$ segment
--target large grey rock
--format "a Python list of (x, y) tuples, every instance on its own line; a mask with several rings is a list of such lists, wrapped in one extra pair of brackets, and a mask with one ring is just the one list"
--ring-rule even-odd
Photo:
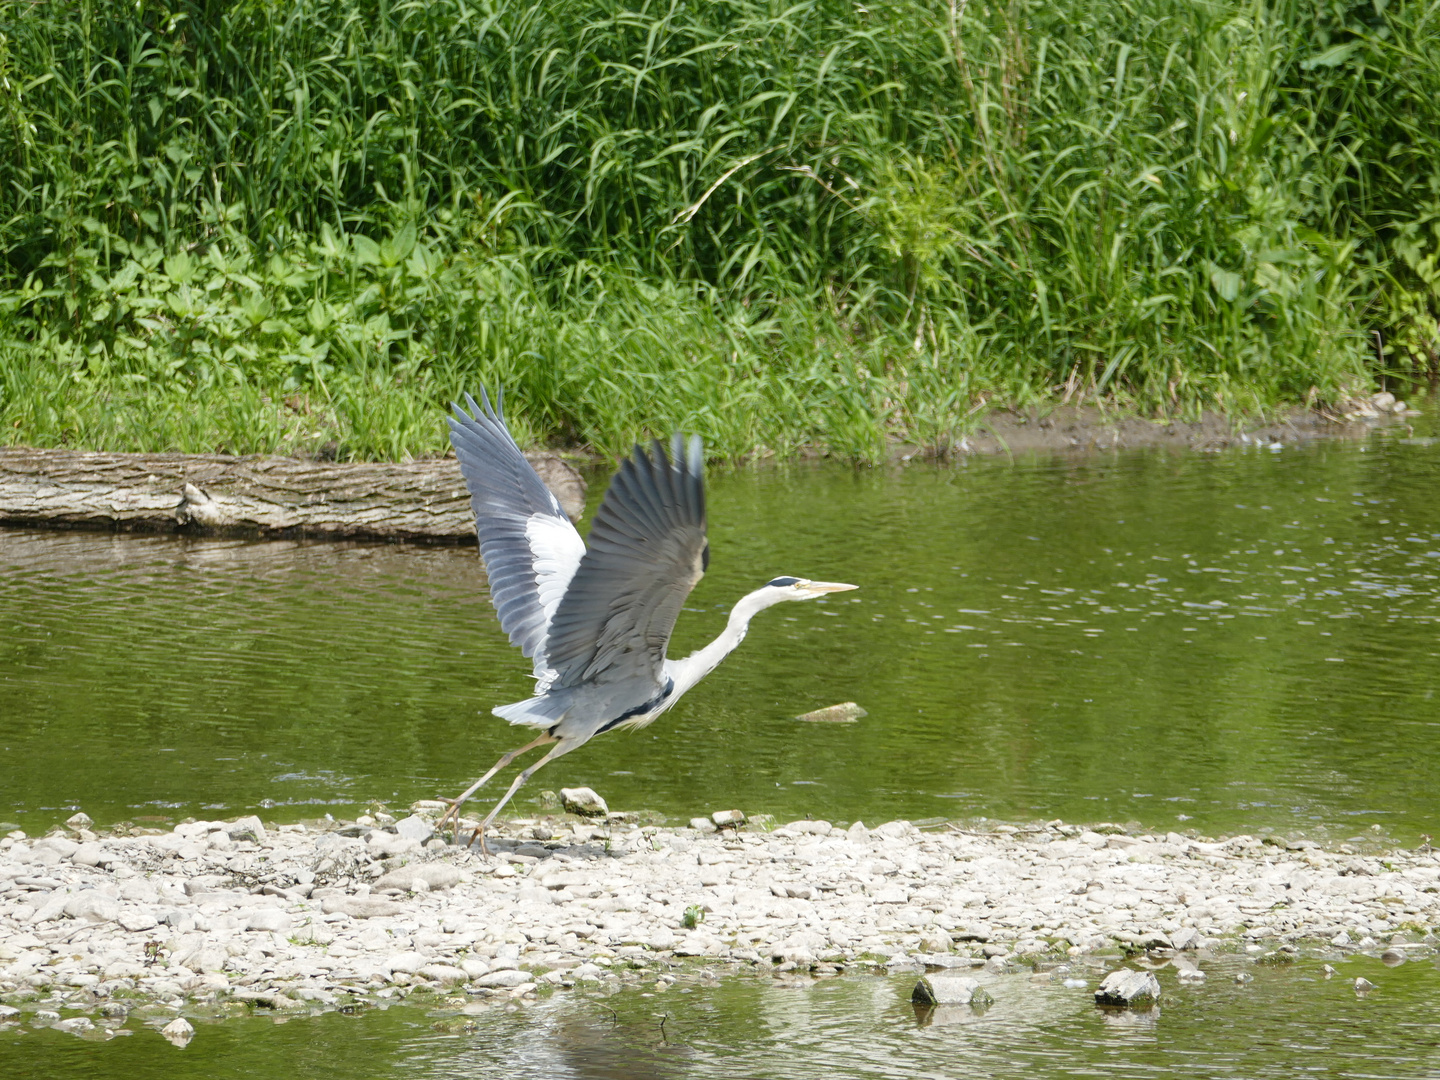
[(1096, 1005), (1118, 1007), (1147, 1008), (1157, 1004), (1161, 993), (1160, 984), (1153, 973), (1121, 968), (1108, 974), (1095, 992)]
[(401, 838), (418, 841), (422, 844), (434, 834), (434, 828), (426, 818), (413, 814), (398, 821), (395, 825), (396, 832)]
[(718, 827), (728, 827), (737, 828), (745, 823), (746, 817), (744, 813), (737, 809), (721, 811), (711, 813), (711, 820)]
[(90, 829), (94, 823), (90, 816), (82, 811), (79, 811), (67, 819), (65, 823), (67, 827), (77, 832)]
[(608, 815), (608, 805), (600, 795), (588, 787), (564, 788), (560, 791), (561, 804), (566, 811), (580, 816), (602, 818)]
[(162, 1036), (179, 1048), (183, 1048), (193, 1039), (195, 1031), (192, 1025), (182, 1017), (178, 1017), (161, 1029)]

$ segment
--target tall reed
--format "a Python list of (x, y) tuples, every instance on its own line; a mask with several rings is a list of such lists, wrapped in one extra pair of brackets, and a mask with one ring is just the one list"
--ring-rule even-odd
[(0, 428), (6, 438), (147, 446), (314, 449), (330, 442), (345, 456), (392, 456), (441, 450), (432, 410), (459, 388), (503, 380), (524, 395), (529, 438), (620, 448), (636, 433), (684, 423), (727, 456), (818, 443), (868, 461), (896, 436), (944, 448), (990, 403), (1100, 397), (1159, 412), (1339, 401), (1384, 378), (1403, 385), (1439, 377), (1440, 41), (1436, 0), (1354, 4), (1284, 0), (895, 0), (863, 6), (837, 0), (623, 3), (618, 0), (69, 0), (43, 3), (0, 2)]

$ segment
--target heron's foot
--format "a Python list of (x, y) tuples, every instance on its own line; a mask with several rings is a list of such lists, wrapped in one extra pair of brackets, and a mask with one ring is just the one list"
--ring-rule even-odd
[(465, 796), (457, 798), (443, 800), (449, 803), (449, 807), (437, 822), (436, 831), (443, 832), (447, 821), (452, 821), (453, 826), (452, 837), (452, 842), (457, 844), (460, 830), (460, 818), (459, 814), (461, 806), (467, 801)]
[(482, 855), (488, 856), (491, 854), (486, 844), (484, 831), (485, 827), (484, 822), (475, 828), (471, 835), (467, 844), (467, 848), (472, 847), (478, 837), (480, 844), (480, 850)]

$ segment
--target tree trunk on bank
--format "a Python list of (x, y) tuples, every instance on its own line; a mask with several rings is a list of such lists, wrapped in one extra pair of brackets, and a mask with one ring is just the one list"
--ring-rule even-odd
[[(452, 543), (475, 543), (475, 527), (464, 482), (454, 458), (406, 463), (333, 463), (269, 456), (100, 453), (18, 447), (0, 449), (0, 525), (265, 537), (412, 540)], [(532, 453), (525, 455), (574, 521), (583, 511), (586, 483), (576, 470), (554, 454)]]

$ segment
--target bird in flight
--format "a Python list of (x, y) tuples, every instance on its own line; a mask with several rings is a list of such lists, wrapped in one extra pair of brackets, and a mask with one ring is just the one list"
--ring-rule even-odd
[(468, 394), (449, 420), (451, 437), (470, 495), (493, 604), (509, 640), (534, 662), (535, 696), (493, 709), (495, 716), (540, 731), (534, 740), (507, 754), (453, 802), (445, 817), (458, 819), (460, 807), (499, 771), (530, 749), (553, 744), (548, 753), (517, 775), (505, 794), (474, 832), (480, 837), (514, 794), (539, 768), (606, 731), (644, 727), (670, 708), (742, 642), (752, 616), (779, 602), (812, 599), (858, 587), (780, 575), (737, 601), (720, 636), (684, 659), (666, 659), (667, 645), (684, 600), (708, 567), (702, 442), (675, 433), (668, 448), (656, 439), (648, 451), (637, 445), (612, 480), (590, 530), (588, 547), (513, 440), (503, 418), (503, 395), (493, 406), (482, 388), (480, 406)]

